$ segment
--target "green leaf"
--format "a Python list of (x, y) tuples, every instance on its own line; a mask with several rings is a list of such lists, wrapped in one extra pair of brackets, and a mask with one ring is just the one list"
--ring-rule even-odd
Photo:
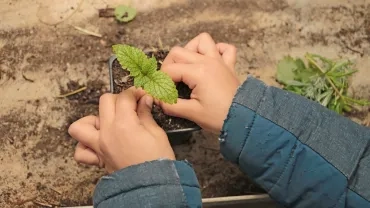
[(153, 73), (157, 70), (157, 63), (155, 58), (153, 57), (149, 59), (144, 52), (137, 48), (126, 45), (117, 44), (112, 46), (113, 50), (117, 57), (117, 59), (123, 68), (128, 70), (130, 72), (130, 76), (134, 77)]
[(277, 68), (277, 75), (276, 77), (278, 81), (284, 84), (287, 84), (289, 81), (294, 80), (295, 76), (294, 70), (298, 69), (295, 61), (292, 57), (288, 56), (289, 57), (286, 57), (280, 61), (279, 62)]
[(301, 72), (305, 70), (306, 70), (306, 68), (305, 64), (303, 60), (299, 58), (298, 57), (295, 61), (297, 68), (297, 70)]
[(136, 9), (128, 6), (122, 5), (120, 5), (116, 7), (114, 12), (115, 16), (116, 19), (121, 22), (128, 22), (134, 19), (136, 15)]
[(325, 106), (326, 108), (330, 102), (332, 98), (333, 92), (332, 90), (328, 90), (330, 91), (326, 91), (326, 92), (321, 94), (317, 97), (317, 101), (321, 103), (321, 105)]
[(305, 70), (303, 72), (303, 70), (296, 73), (296, 77), (298, 81), (299, 80), (302, 82), (307, 83), (305, 82), (310, 82), (311, 78), (317, 74), (311, 70), (307, 69)]
[(130, 72), (130, 76), (134, 77), (134, 86), (138, 88), (141, 87), (149, 94), (155, 98), (162, 101), (167, 103), (172, 104), (177, 102), (178, 94), (175, 83), (172, 80), (170, 76), (163, 72), (157, 70), (157, 62), (154, 57), (148, 58), (144, 52), (137, 48), (131, 46), (118, 44), (112, 46), (113, 50), (117, 57), (118, 61), (122, 67)]
[(175, 84), (169, 76), (165, 73), (161, 71), (156, 71), (156, 72), (149, 75), (147, 80), (144, 82), (143, 89), (152, 96), (164, 102), (171, 104), (173, 104), (177, 102), (178, 94)]

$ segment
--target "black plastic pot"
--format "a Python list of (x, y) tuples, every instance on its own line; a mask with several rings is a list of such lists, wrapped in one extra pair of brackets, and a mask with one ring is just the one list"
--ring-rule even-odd
[[(166, 131), (167, 134), (169, 138), (171, 145), (176, 145), (185, 143), (189, 140), (192, 135), (193, 132), (201, 130), (202, 129), (198, 126), (195, 126), (197, 127), (182, 129), (172, 130)], [(110, 57), (109, 62), (109, 67), (110, 87), (110, 92), (113, 93), (113, 87), (114, 89), (113, 80), (113, 63), (116, 59), (116, 56), (114, 55)]]

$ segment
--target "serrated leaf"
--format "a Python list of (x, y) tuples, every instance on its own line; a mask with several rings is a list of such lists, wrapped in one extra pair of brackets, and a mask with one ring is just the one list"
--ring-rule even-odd
[(286, 84), (290, 81), (295, 79), (295, 75), (294, 70), (298, 69), (295, 61), (292, 57), (288, 56), (289, 57), (286, 57), (280, 61), (279, 62), (277, 68), (277, 75), (276, 77), (278, 81), (284, 84)]
[(299, 58), (298, 57), (295, 61), (297, 68), (297, 70), (301, 72), (302, 71), (306, 70), (306, 68), (305, 64), (303, 60)]
[(140, 75), (134, 78), (134, 86), (138, 88), (140, 88), (138, 87), (144, 88), (145, 83), (149, 82), (150, 80), (150, 78), (148, 76)]
[(114, 12), (115, 16), (116, 19), (121, 22), (128, 22), (134, 19), (136, 15), (136, 9), (128, 6), (122, 5), (120, 5), (116, 7)]
[(170, 76), (165, 73), (161, 71), (155, 71), (157, 72), (153, 73), (149, 76), (149, 80), (144, 83), (143, 88), (146, 92), (155, 98), (167, 103), (172, 104), (176, 103), (177, 101), (178, 96), (178, 92), (175, 85)]
[(130, 72), (130, 76), (136, 77), (137, 76), (153, 73), (157, 70), (157, 63), (155, 58), (153, 57), (149, 59), (148, 58), (144, 52), (143, 52), (139, 49), (131, 46), (119, 44), (112, 46), (113, 50), (117, 57), (117, 59), (123, 68), (128, 70)]
[(167, 103), (172, 104), (177, 102), (178, 94), (175, 83), (172, 80), (170, 76), (163, 72), (157, 70), (157, 62), (154, 57), (148, 58), (145, 53), (137, 48), (131, 46), (118, 44), (113, 46), (113, 51), (116, 55), (119, 62), (122, 67), (130, 72), (130, 76), (134, 77), (134, 86), (138, 88), (140, 87), (155, 98), (162, 101)]

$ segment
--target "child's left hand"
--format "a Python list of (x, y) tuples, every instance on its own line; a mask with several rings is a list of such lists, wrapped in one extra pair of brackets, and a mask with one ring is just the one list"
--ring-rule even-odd
[(99, 117), (93, 116), (87, 116), (73, 123), (69, 128), (69, 134), (78, 141), (74, 157), (76, 161), (81, 163), (103, 167), (110, 173), (129, 166), (159, 159), (166, 159), (175, 160), (175, 156), (169, 142), (166, 134), (163, 129), (159, 127), (152, 117), (151, 110), (153, 102), (153, 98), (148, 95), (144, 95), (138, 90), (133, 87), (124, 91), (117, 95), (107, 93), (100, 98), (99, 107)]

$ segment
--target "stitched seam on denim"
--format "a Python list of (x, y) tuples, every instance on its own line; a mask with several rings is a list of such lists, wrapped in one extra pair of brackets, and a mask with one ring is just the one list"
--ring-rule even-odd
[(184, 206), (188, 208), (189, 208), (187, 198), (185, 194), (184, 190), (181, 183), (180, 174), (179, 176), (178, 171), (174, 162), (173, 162), (171, 166), (172, 166), (174, 173), (175, 171), (176, 176), (176, 180), (181, 187), (181, 192), (183, 200), (182, 203), (184, 203)]
[[(304, 145), (304, 146), (308, 146), (304, 144), (297, 139), (296, 139), (295, 143), (291, 151), (291, 153), (288, 161), (285, 163), (283, 171), (279, 177), (277, 181), (271, 189), (267, 191), (269, 192), (275, 187), (278, 182), (279, 184), (279, 182), (284, 174), (286, 173), (288, 165), (291, 161), (293, 159), (292, 155), (293, 156), (295, 151), (297, 147), (297, 144), (298, 142)], [(342, 196), (343, 194), (343, 192), (337, 201), (336, 199), (336, 201), (337, 203), (332, 206), (332, 207), (336, 207), (336, 206), (338, 202), (338, 201)], [(334, 198), (326, 197), (328, 199), (332, 201), (335, 201), (335, 200), (332, 199)]]
[(279, 183), (279, 182), (286, 171), (288, 166), (288, 165), (292, 159), (293, 158), (292, 156), (297, 147), (297, 143), (298, 141), (296, 138), (296, 140), (293, 147), (291, 151), (290, 157), (289, 158), (285, 164), (283, 170), (275, 184), (267, 191), (270, 192), (274, 187), (275, 189), (276, 184)]
[[(194, 170), (191, 164), (192, 163), (190, 163), (186, 160), (180, 160), (182, 161), (177, 160), (173, 162), (173, 164), (175, 167), (175, 168), (177, 175), (178, 175), (176, 167), (175, 162), (181, 163), (186, 165), (192, 169)], [(184, 184), (181, 183), (181, 179), (180, 181), (180, 185), (184, 185), (190, 187), (195, 187), (200, 188), (200, 186), (198, 185), (189, 185), (184, 183)], [(198, 180), (197, 177), (196, 179)], [(194, 173), (195, 175), (195, 172)], [(199, 182), (198, 183), (199, 185)]]
[[(259, 109), (260, 104), (264, 97), (267, 90), (267, 88), (264, 89), (261, 99), (258, 102), (257, 108), (255, 112), (254, 113), (251, 125), (248, 128), (249, 131), (244, 134), (246, 135), (244, 140), (243, 143), (242, 147), (238, 155), (237, 159), (237, 163), (239, 166), (240, 157), (246, 144), (246, 142), (250, 135), (253, 129), (254, 124), (256, 119), (258, 109)], [(243, 104), (242, 106), (244, 106)]]
[(248, 129), (249, 131), (245, 133), (246, 137), (244, 139), (241, 150), (240, 151), (237, 158), (237, 165), (239, 165), (240, 158), (241, 154), (242, 153), (244, 148), (246, 144), (246, 142), (250, 135), (250, 133), (252, 130), (256, 117), (256, 113), (254, 113), (252, 122), (250, 127), (248, 127)]
[[(138, 190), (144, 188), (152, 187), (169, 186), (181, 186), (181, 183), (180, 185), (178, 184), (151, 184), (153, 185), (141, 186), (137, 188), (131, 189), (130, 190), (123, 193), (121, 192), (119, 192), (115, 194), (108, 196), (110, 197), (105, 198), (98, 203), (97, 205), (98, 207), (100, 203), (110, 198), (112, 198), (122, 194), (123, 196), (126, 195), (127, 192), (130, 192)], [(198, 187), (186, 185), (186, 186), (195, 188), (199, 189)]]
[(237, 97), (237, 96), (242, 88), (244, 84), (244, 83), (240, 85), (239, 85), (234, 96), (232, 100), (232, 103), (229, 108), (228, 111), (228, 112), (225, 119), (224, 118), (223, 124), (221, 129), (221, 133), (225, 128), (226, 131), (226, 126), (225, 124), (229, 121), (231, 113), (231, 109), (233, 108), (232, 104), (234, 103), (236, 103), (235, 101)]
[[(353, 179), (356, 177), (353, 177), (358, 170), (359, 166), (359, 162), (364, 158), (364, 155), (368, 152), (366, 151), (370, 151), (370, 143), (369, 145), (370, 140), (367, 140), (367, 143), (365, 148), (363, 148), (363, 151), (358, 155), (360, 155), (358, 159), (358, 162), (354, 169), (352, 171), (349, 178), (348, 179), (349, 186), (353, 181)], [(351, 190), (355, 188), (355, 186), (353, 186), (351, 187), (353, 188), (349, 187), (350, 189)]]
[[(298, 137), (294, 134), (288, 130), (284, 127), (278, 124), (277, 124), (269, 119), (259, 114), (258, 115), (267, 120), (280, 127), (291, 134), (295, 137), (297, 141), (301, 142), (301, 144), (307, 147), (311, 150), (316, 153), (326, 162), (330, 165), (336, 170), (344, 176), (347, 180), (347, 188), (352, 191), (356, 194), (362, 198), (366, 201), (370, 203), (370, 201), (366, 199), (366, 198), (359, 194), (355, 191), (349, 187), (348, 178), (338, 169), (333, 165), (324, 157), (319, 153), (313, 149), (309, 146), (299, 140), (299, 137)], [(240, 103), (236, 103), (243, 106), (249, 109), (257, 114), (255, 111), (251, 109), (247, 106)]]

